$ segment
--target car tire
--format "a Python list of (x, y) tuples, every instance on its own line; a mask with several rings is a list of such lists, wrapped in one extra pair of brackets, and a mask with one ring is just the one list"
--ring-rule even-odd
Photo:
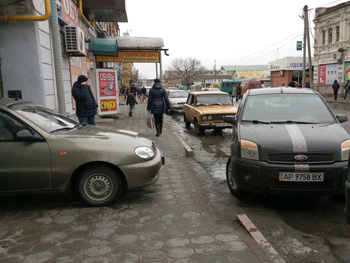
[(240, 197), (244, 195), (244, 191), (240, 189), (237, 183), (237, 181), (233, 173), (233, 166), (231, 163), (231, 156), (230, 156), (227, 162), (226, 169), (226, 174), (227, 182), (229, 189), (231, 192), (231, 194), (237, 197)]
[(201, 127), (200, 126), (197, 120), (195, 120), (194, 123), (194, 128), (197, 135), (202, 135), (204, 133), (204, 129)]
[(185, 114), (184, 116), (184, 120), (186, 128), (190, 128), (191, 123), (186, 119)]
[(78, 182), (78, 189), (79, 195), (82, 201), (86, 204), (90, 206), (94, 206), (98, 207), (107, 205), (114, 201), (120, 195), (122, 188), (122, 181), (120, 177), (116, 171), (109, 167), (105, 166), (94, 166), (90, 168), (83, 171)]

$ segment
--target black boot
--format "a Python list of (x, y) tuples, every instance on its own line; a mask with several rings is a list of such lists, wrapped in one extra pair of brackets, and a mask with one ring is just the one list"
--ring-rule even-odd
[(160, 128), (161, 130), (160, 125), (156, 125), (156, 129), (157, 133), (156, 136), (159, 136), (160, 134)]
[(162, 134), (162, 130), (163, 124), (162, 122), (160, 125), (160, 134)]

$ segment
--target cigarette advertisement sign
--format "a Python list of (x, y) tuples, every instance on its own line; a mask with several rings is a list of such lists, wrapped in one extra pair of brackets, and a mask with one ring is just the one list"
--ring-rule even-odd
[(96, 83), (98, 98), (98, 105), (99, 103), (98, 114), (103, 115), (114, 114), (119, 112), (118, 106), (119, 102), (119, 97), (117, 83), (117, 71), (112, 69), (96, 69)]
[(97, 62), (124, 62), (122, 63), (131, 62), (143, 63), (141, 62), (148, 63), (159, 63), (159, 53), (157, 52), (136, 52), (129, 51), (127, 52), (118, 52), (118, 56), (117, 57), (107, 56), (96, 56)]

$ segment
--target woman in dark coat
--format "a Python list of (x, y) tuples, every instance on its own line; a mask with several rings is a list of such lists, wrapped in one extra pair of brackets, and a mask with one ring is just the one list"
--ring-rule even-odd
[(337, 100), (337, 97), (338, 91), (340, 87), (339, 82), (338, 84), (337, 80), (334, 80), (334, 82), (332, 86), (334, 93), (334, 99)]
[(166, 109), (165, 107), (165, 103), (168, 111), (170, 110), (170, 103), (167, 95), (165, 90), (161, 84), (160, 80), (155, 78), (153, 87), (150, 89), (149, 94), (147, 109), (150, 113), (154, 115), (155, 124), (157, 133), (156, 136), (158, 136), (162, 133), (163, 121), (163, 113), (164, 115)]
[(87, 85), (88, 78), (84, 75), (80, 75), (77, 81), (73, 84), (72, 94), (76, 103), (76, 114), (79, 120), (79, 123), (84, 124), (89, 124), (95, 126), (96, 122), (95, 116), (97, 113), (97, 108), (98, 106), (95, 99), (93, 94), (89, 85)]

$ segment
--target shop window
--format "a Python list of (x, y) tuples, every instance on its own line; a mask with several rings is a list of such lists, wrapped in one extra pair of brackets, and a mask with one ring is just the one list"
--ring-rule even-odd
[(328, 29), (328, 44), (331, 44), (332, 42), (332, 28)]
[(340, 38), (340, 26), (336, 26), (336, 42), (339, 42)]

